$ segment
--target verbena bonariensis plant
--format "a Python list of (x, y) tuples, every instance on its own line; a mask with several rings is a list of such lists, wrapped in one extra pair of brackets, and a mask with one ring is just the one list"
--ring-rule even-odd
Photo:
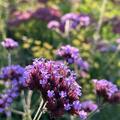
[(100, 81), (94, 80), (95, 90), (98, 97), (98, 98), (101, 97), (103, 98), (99, 100), (98, 105), (94, 103), (91, 101), (85, 101), (81, 102), (80, 100), (81, 96), (81, 87), (76, 81), (76, 74), (72, 71), (70, 70), (68, 66), (67, 66), (63, 63), (58, 61), (54, 61), (48, 60), (42, 58), (40, 59), (35, 59), (32, 65), (30, 65), (26, 67), (25, 76), (25, 81), (26, 87), (27, 87), (32, 90), (34, 90), (36, 89), (40, 91), (42, 95), (44, 101), (44, 105), (43, 106), (47, 108), (48, 112), (50, 113), (52, 117), (60, 117), (65, 114), (63, 113), (68, 113), (72, 115), (76, 115), (80, 117), (80, 119), (85, 119), (89, 118), (90, 114), (94, 111), (94, 112), (98, 112), (104, 104), (105, 103), (119, 103), (120, 101), (120, 93), (117, 87), (117, 86), (106, 80), (98, 80)]
[[(27, 87), (31, 90), (36, 90), (40, 91), (44, 102), (42, 104), (38, 110), (33, 120), (37, 120), (41, 117), (42, 113), (45, 108), (52, 117), (57, 118), (55, 117), (60, 117), (66, 113), (70, 114), (71, 115), (76, 115), (80, 117), (80, 119), (84, 119), (87, 120), (91, 115), (92, 114), (98, 112), (105, 103), (111, 103), (111, 104), (120, 102), (120, 91), (117, 87), (117, 86), (106, 80), (93, 80), (97, 97), (99, 98), (98, 105), (93, 102), (89, 100), (85, 101), (81, 101), (80, 99), (82, 94), (81, 89), (82, 89), (80, 85), (76, 82), (77, 77), (76, 73), (73, 72), (75, 71), (71, 71), (69, 67), (62, 62), (61, 61), (57, 61), (47, 60), (42, 58), (40, 59), (35, 59), (32, 65), (28, 65), (25, 70), (21, 67), (18, 65), (14, 65), (3, 68), (0, 77), (2, 79), (4, 79), (4, 81), (10, 81), (10, 84), (11, 88), (5, 90), (0, 96), (0, 112), (10, 114), (9, 106), (10, 106), (14, 99), (18, 96), (20, 91), (23, 86)], [(23, 74), (24, 71), (24, 76)]]
[(116, 103), (120, 102), (120, 91), (115, 84), (111, 83), (111, 82), (104, 79), (100, 80), (94, 79), (93, 82), (95, 87), (95, 91), (98, 97), (102, 97), (103, 98), (102, 101), (103, 103), (106, 102), (112, 103)]

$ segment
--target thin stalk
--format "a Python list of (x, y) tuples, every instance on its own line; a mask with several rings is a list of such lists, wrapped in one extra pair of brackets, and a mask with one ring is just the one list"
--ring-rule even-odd
[(101, 27), (103, 22), (104, 12), (105, 14), (106, 7), (108, 0), (103, 0), (102, 5), (100, 11), (100, 15), (98, 23), (96, 29), (96, 31), (93, 36), (95, 41), (97, 41), (100, 37), (100, 33), (99, 35)]
[(41, 117), (43, 113), (44, 108), (45, 109), (47, 102), (44, 102), (40, 112), (38, 117), (37, 120), (39, 120)]
[(10, 66), (12, 61), (11, 58), (11, 53), (12, 52), (8, 51), (8, 65)]
[(39, 107), (33, 119), (33, 120), (37, 120), (36, 119), (42, 107), (44, 102), (43, 99), (42, 99), (40, 103)]
[(106, 106), (106, 103), (102, 104), (104, 105), (101, 105), (94, 111), (87, 117), (88, 118), (84, 120), (90, 120), (91, 117), (95, 115), (93, 114), (95, 114)]
[(10, 111), (16, 114), (21, 115), (23, 116), (24, 114), (25, 113), (14, 109), (10, 109)]
[[(22, 116), (30, 120), (32, 120), (31, 115), (30, 106), (28, 105), (26, 100), (25, 97), (24, 91), (23, 90), (21, 94), (23, 98), (23, 100), (22, 98), (23, 104), (25, 106), (23, 106), (25, 114), (25, 116)], [(29, 98), (31, 95), (31, 91), (29, 94)], [(30, 104), (30, 103), (29, 102), (29, 104)], [(23, 117), (23, 119), (24, 119), (24, 118)]]
[(70, 21), (68, 19), (65, 24), (65, 37), (67, 38), (68, 44), (71, 43), (70, 38)]

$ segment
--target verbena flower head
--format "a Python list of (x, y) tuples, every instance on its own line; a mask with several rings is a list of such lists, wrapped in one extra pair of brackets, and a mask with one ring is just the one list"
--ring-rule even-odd
[(105, 100), (109, 101), (112, 97), (118, 90), (117, 86), (112, 83), (109, 81), (103, 79), (101, 80), (95, 80), (97, 79), (93, 80), (94, 86), (95, 86), (95, 90), (98, 96), (102, 96), (104, 99)]
[[(60, 20), (59, 20), (55, 22), (53, 22), (55, 19), (51, 21), (48, 23), (48, 27), (49, 29), (53, 28), (53, 24), (54, 25), (56, 25), (57, 22), (57, 29), (60, 33), (61, 31), (63, 34), (66, 30), (66, 24), (69, 29), (69, 31), (82, 27), (87, 27), (90, 23), (90, 17), (88, 15), (84, 15), (75, 13), (68, 13), (64, 15), (63, 15)], [(59, 28), (58, 26), (59, 23)], [(51, 26), (52, 24), (52, 27), (49, 26)]]
[(23, 74), (25, 70), (24, 68), (19, 65), (10, 65), (12, 66), (8, 66), (1, 69), (0, 79), (7, 80), (5, 81), (9, 80), (12, 81), (16, 81), (20, 83), (18, 84), (23, 84), (24, 80)]
[(17, 42), (10, 38), (6, 38), (5, 40), (1, 42), (1, 44), (4, 48), (9, 49), (7, 50), (13, 49), (18, 47), (18, 42)]
[(110, 103), (120, 103), (120, 90), (116, 91), (118, 92), (115, 92), (109, 100)]
[(61, 15), (60, 11), (58, 9), (50, 8), (41, 8), (37, 9), (34, 13), (33, 11), (32, 17), (38, 19), (48, 22), (52, 20), (59, 20), (59, 18)]
[(75, 63), (78, 67), (84, 70), (88, 70), (89, 68), (89, 64), (80, 57), (79, 53), (79, 49), (71, 46), (69, 45), (64, 45), (66, 46), (62, 46), (56, 51), (56, 55), (61, 57), (65, 59), (67, 63), (71, 64)]
[[(61, 62), (57, 61), (53, 61), (44, 59), (35, 59), (32, 65), (30, 65), (26, 67), (25, 76), (25, 80), (26, 86), (33, 90), (34, 89), (40, 90), (42, 94), (44, 101), (48, 101), (47, 106), (48, 110), (55, 116), (59, 116), (64, 114), (64, 112), (76, 113), (77, 110), (78, 112), (80, 108), (79, 98), (81, 95), (81, 87), (77, 84), (76, 79), (76, 74), (72, 71), (65, 65)], [(77, 106), (78, 104), (79, 106)]]
[(77, 26), (84, 27), (88, 26), (90, 23), (90, 17), (87, 15), (83, 15), (75, 13), (69, 13), (65, 14), (65, 15), (61, 17), (61, 22), (66, 23), (68, 20), (70, 23), (70, 28), (71, 28), (75, 29)]
[(16, 10), (16, 11), (13, 12), (10, 17), (11, 17), (8, 21), (8, 25), (11, 27), (18, 26), (20, 24), (28, 21), (31, 20), (32, 15), (32, 11), (28, 10), (30, 11), (23, 11), (25, 12), (21, 11)]
[(60, 25), (61, 24), (57, 21), (53, 20), (54, 21), (50, 21), (47, 26), (49, 29), (59, 29)]
[(93, 103), (93, 101), (87, 100), (89, 101), (85, 101), (81, 103), (81, 108), (86, 112), (91, 112), (95, 111), (98, 107), (97, 104)]
[(58, 56), (62, 57), (70, 64), (74, 63), (75, 61), (79, 56), (79, 50), (76, 48), (69, 45), (65, 45), (67, 46), (63, 46), (58, 49), (56, 53)]
[(9, 81), (9, 88), (4, 90), (2, 94), (0, 94), (0, 112), (3, 112), (1, 113), (5, 112), (7, 115), (7, 110), (5, 109), (9, 108), (9, 107), (17, 96), (19, 95), (20, 89), (20, 88), (25, 86), (23, 86), (24, 84), (24, 79), (23, 75), (24, 71), (24, 68), (18, 65), (11, 65), (13, 66), (8, 66), (4, 68), (1, 70), (0, 79), (5, 81)]

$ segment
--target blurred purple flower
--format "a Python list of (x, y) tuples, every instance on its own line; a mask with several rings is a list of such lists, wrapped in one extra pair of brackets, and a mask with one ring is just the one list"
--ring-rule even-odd
[(32, 17), (38, 19), (49, 22), (49, 21), (54, 20), (59, 20), (59, 18), (61, 15), (60, 11), (56, 9), (52, 8), (41, 8), (37, 9), (34, 13), (33, 11)]
[(103, 100), (109, 101), (111, 98), (118, 90), (117, 86), (109, 81), (103, 79), (101, 80), (94, 79), (93, 81), (95, 88), (95, 90), (98, 96), (101, 96), (105, 99)]
[(91, 112), (95, 111), (98, 107), (97, 104), (93, 103), (93, 101), (88, 100), (90, 101), (85, 101), (81, 103), (81, 105), (82, 109), (86, 112)]
[(120, 43), (120, 39), (119, 37), (116, 41), (119, 45)]
[(12, 27), (12, 26), (16, 26), (31, 19), (32, 15), (32, 12), (30, 11), (20, 12), (22, 11), (17, 11), (13, 12), (13, 14), (11, 16), (11, 17), (8, 22), (8, 25)]
[[(59, 27), (56, 28), (59, 28), (60, 32), (65, 32), (65, 30), (67, 22), (69, 22), (69, 29), (72, 30), (70, 29), (75, 29), (79, 26), (80, 27), (87, 27), (90, 23), (90, 17), (87, 15), (83, 15), (75, 13), (68, 13), (64, 15), (63, 15), (60, 20), (59, 20), (57, 24), (59, 23)], [(48, 25), (50, 24), (49, 22)]]
[(80, 112), (79, 110), (79, 115), (80, 119), (84, 120), (87, 119), (88, 114), (86, 114), (88, 113), (83, 110), (81, 110)]
[(69, 45), (66, 45), (61, 47), (56, 51), (56, 55), (65, 59), (67, 63), (71, 64), (75, 63), (77, 66), (83, 70), (88, 70), (89, 68), (89, 64), (80, 57), (79, 53), (79, 49), (76, 48)]
[(1, 44), (4, 48), (9, 49), (7, 50), (13, 49), (18, 47), (18, 42), (15, 41), (11, 38), (6, 38), (5, 40), (1, 42)]
[(60, 23), (58, 21), (52, 20), (54, 21), (50, 21), (47, 26), (49, 29), (55, 29), (60, 27)]
[(21, 86), (23, 89), (24, 85), (24, 79), (23, 75), (24, 71), (24, 68), (18, 65), (11, 65), (13, 66), (8, 66), (4, 68), (2, 68), (0, 76), (0, 80), (1, 79), (6, 81), (9, 80), (11, 81), (9, 85), (9, 89), (5, 89), (3, 93), (1, 94), (0, 95), (0, 106), (1, 112), (5, 112), (6, 115), (7, 113), (6, 109), (10, 106), (16, 97), (18, 97), (19, 93), (21, 89)]
[(38, 0), (38, 2), (45, 3), (49, 2), (47, 1), (49, 0)]

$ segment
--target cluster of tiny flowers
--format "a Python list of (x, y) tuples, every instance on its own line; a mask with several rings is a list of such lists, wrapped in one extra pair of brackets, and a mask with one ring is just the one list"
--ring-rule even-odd
[(20, 24), (28, 21), (33, 19), (37, 19), (45, 22), (48, 22), (52, 20), (59, 20), (61, 15), (60, 11), (57, 9), (52, 8), (48, 8), (42, 7), (43, 8), (38, 8), (38, 9), (34, 11), (29, 11), (31, 10), (27, 11), (22, 12), (24, 11), (15, 11), (12, 13), (8, 22), (9, 27), (12, 27), (20, 25)]
[(84, 119), (88, 119), (87, 118), (91, 112), (93, 112), (97, 110), (98, 110), (98, 108), (97, 104), (93, 103), (93, 101), (83, 101), (85, 102), (81, 102), (81, 109), (78, 113), (79, 117), (84, 120)]
[(13, 49), (18, 47), (18, 43), (12, 39), (10, 38), (6, 38), (5, 40), (1, 42), (1, 44), (4, 48), (9, 49), (7, 50)]
[(61, 15), (60, 11), (58, 9), (50, 8), (41, 8), (37, 9), (34, 13), (33, 11), (32, 17), (38, 19), (49, 22), (49, 21), (54, 20), (59, 20), (59, 19)]
[(41, 91), (44, 101), (48, 102), (46, 106), (48, 110), (54, 116), (60, 116), (64, 114), (66, 112), (73, 114), (79, 115), (79, 113), (81, 110), (81, 105), (79, 101), (79, 97), (81, 96), (81, 87), (77, 84), (76, 79), (76, 74), (72, 71), (63, 63), (58, 61), (54, 61), (43, 59), (35, 59), (32, 65), (27, 66), (24, 74), (26, 87), (28, 87), (33, 90), (33, 89), (37, 89)]
[(116, 103), (120, 102), (120, 91), (115, 84), (114, 84), (109, 81), (103, 79), (101, 80), (95, 80), (97, 79), (93, 80), (94, 85), (95, 87), (95, 91), (98, 96), (102, 96), (104, 99), (104, 101), (111, 103)]
[(51, 29), (58, 29), (62, 32), (65, 32), (65, 28), (68, 21), (69, 23), (69, 29), (75, 29), (79, 26), (80, 27), (85, 27), (89, 25), (90, 23), (90, 17), (87, 15), (82, 15), (74, 13), (68, 13), (62, 16), (60, 21), (57, 21), (53, 20), (48, 23), (48, 28)]
[(89, 68), (89, 67), (88, 63), (81, 58), (79, 54), (79, 50), (76, 48), (69, 45), (65, 45), (67, 46), (63, 46), (58, 49), (56, 53), (56, 55), (61, 57), (65, 59), (67, 63), (72, 64), (74, 63), (78, 65), (77, 66), (81, 68), (81, 69), (88, 70)]
[(98, 109), (97, 103), (96, 105), (93, 101), (89, 100), (87, 101), (85, 101), (81, 103), (82, 108), (84, 111), (90, 113), (88, 112), (92, 112)]
[(10, 18), (11, 17), (8, 22), (8, 25), (14, 27), (12, 26), (16, 26), (31, 19), (32, 15), (32, 11), (23, 11), (25, 12), (21, 11), (15, 11), (11, 14)]
[(6, 67), (1, 70), (0, 79), (3, 80), (4, 80), (4, 82), (8, 81), (9, 83), (8, 88), (4, 90), (2, 94), (0, 94), (0, 112), (3, 113), (5, 113), (3, 112), (7, 113), (7, 110), (14, 100), (19, 94), (21, 86), (22, 88), (24, 84), (24, 79), (23, 75), (24, 71), (24, 68), (18, 65), (13, 65), (11, 66)]

